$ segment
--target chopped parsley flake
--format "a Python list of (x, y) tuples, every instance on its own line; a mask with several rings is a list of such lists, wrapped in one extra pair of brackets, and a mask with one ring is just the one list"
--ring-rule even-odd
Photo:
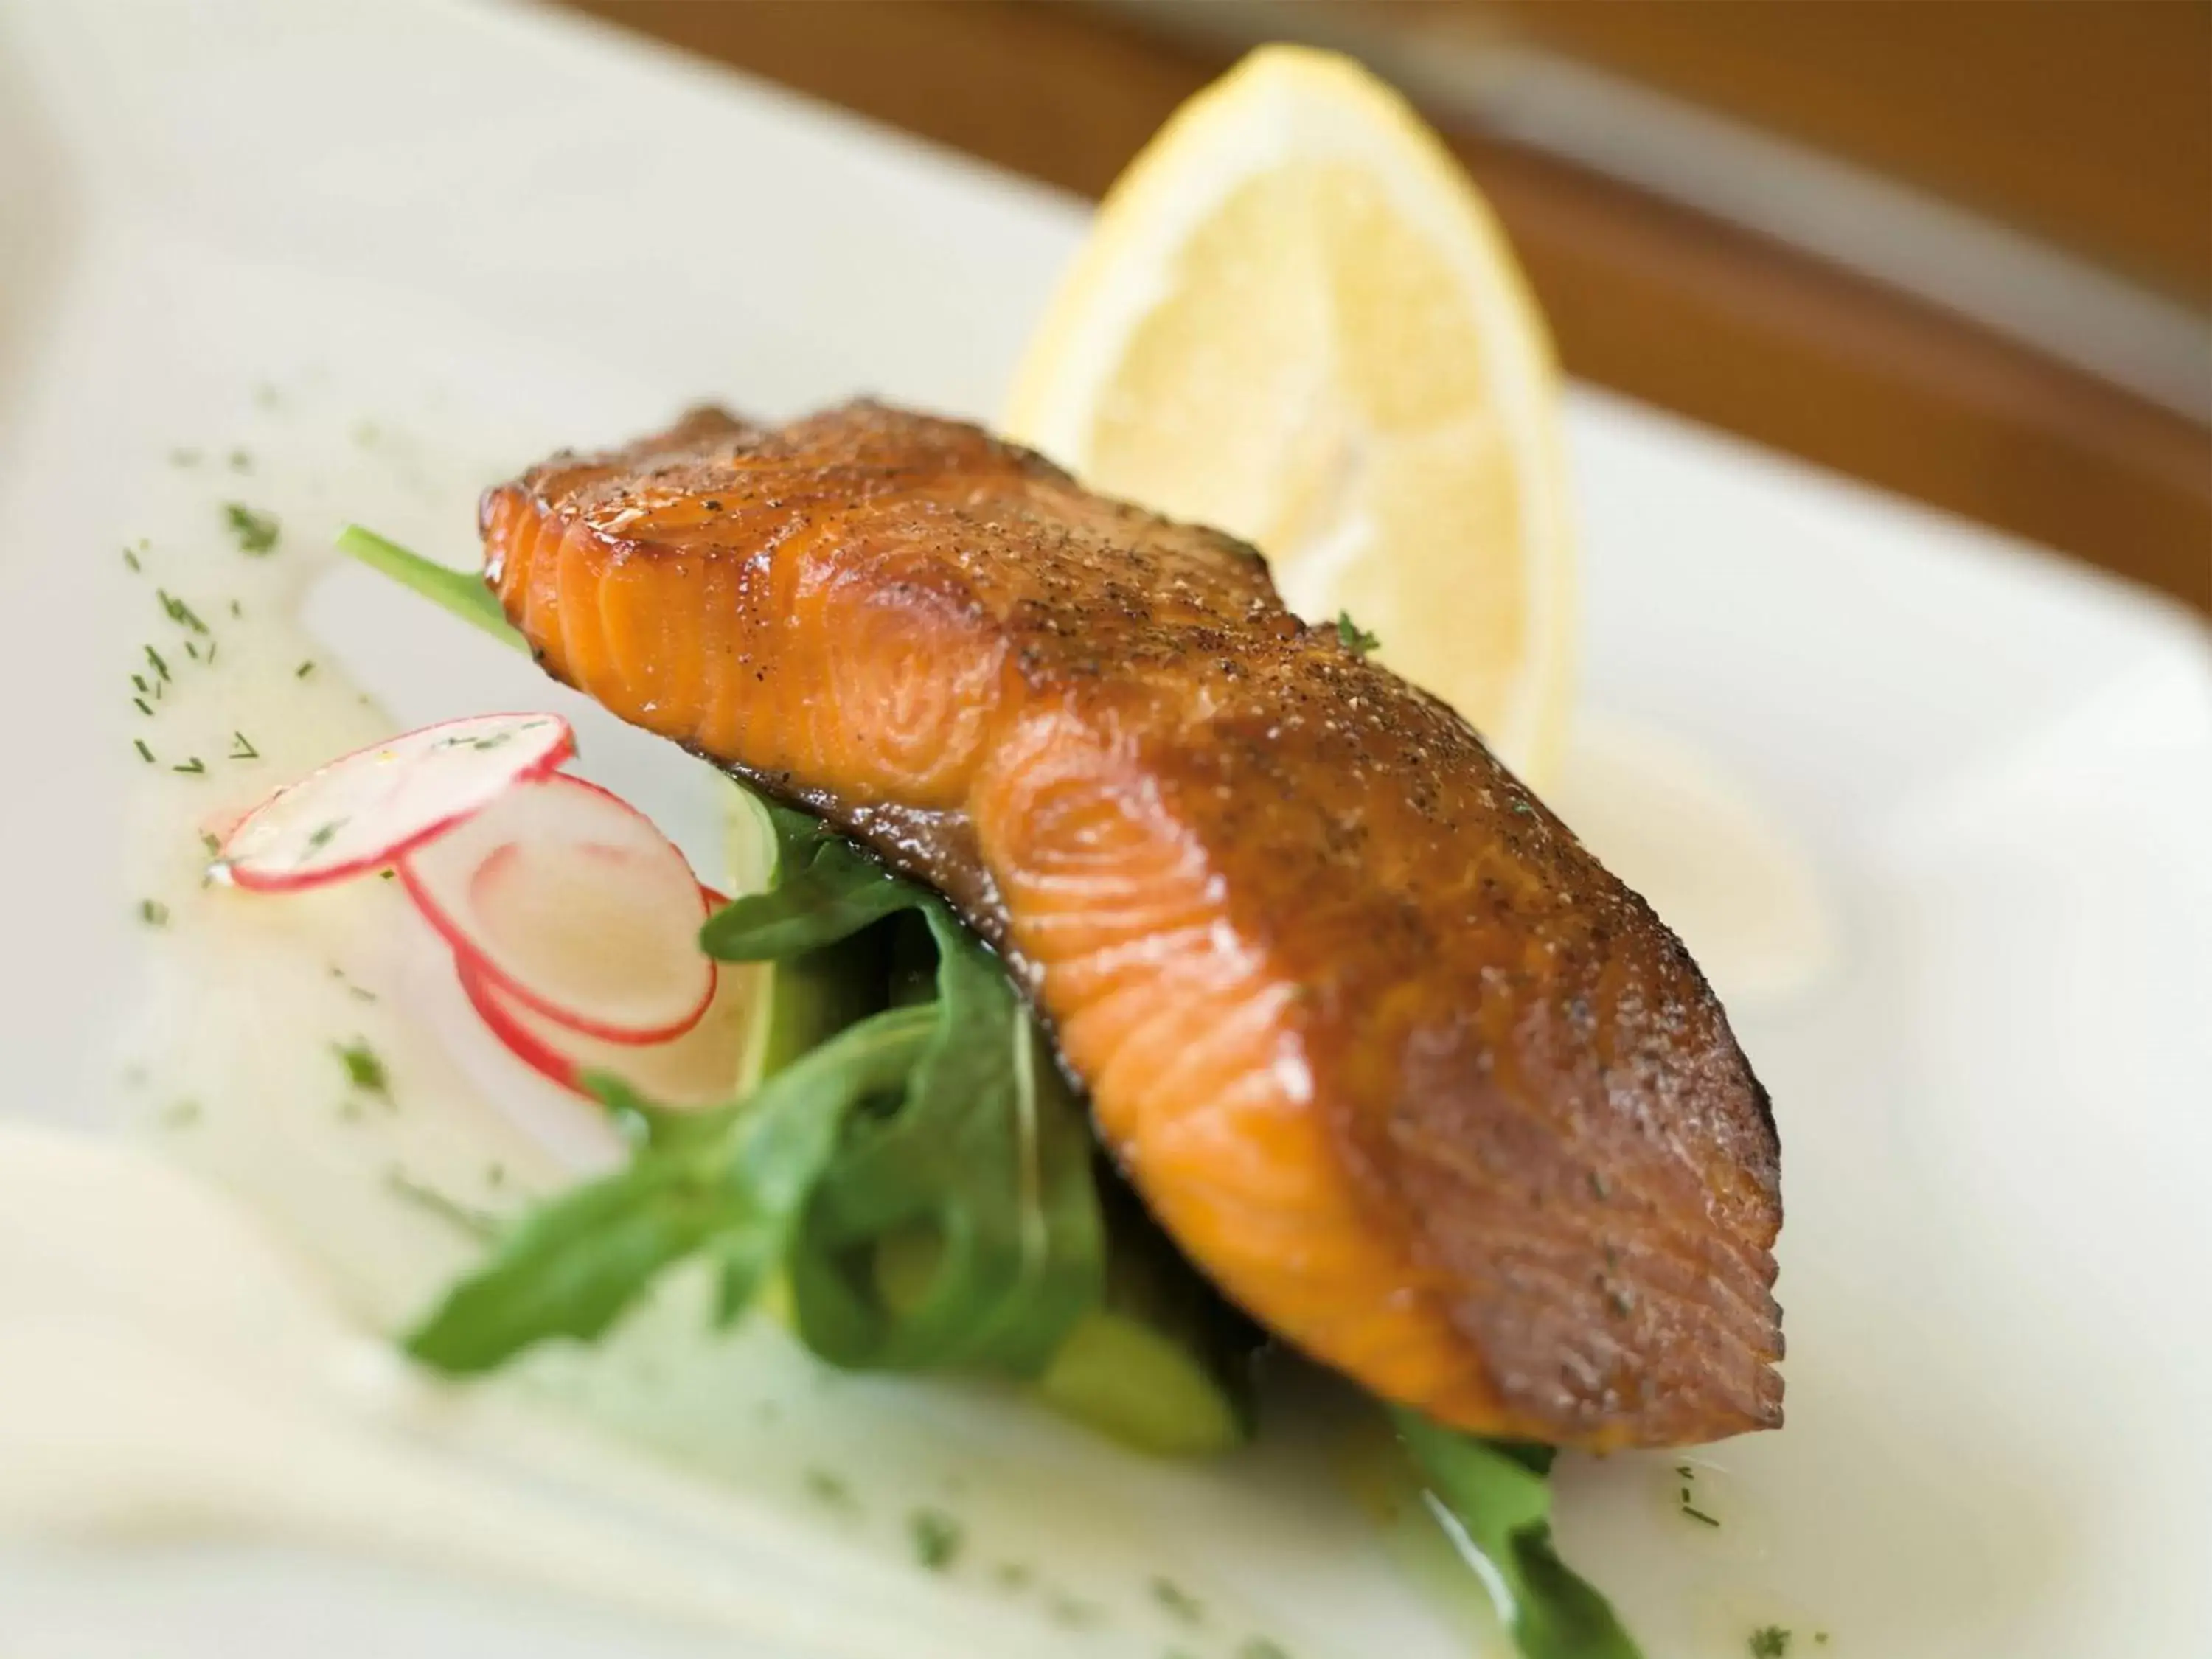
[(1379, 636), (1359, 628), (1347, 611), (1340, 611), (1334, 625), (1340, 642), (1355, 655), (1363, 658), (1376, 649), (1380, 645)]
[[(253, 556), (266, 555), (276, 547), (281, 528), (278, 520), (273, 515), (255, 511), (239, 502), (225, 503), (223, 510), (228, 525), (236, 538), (242, 551)], [(234, 454), (233, 459), (235, 466), (238, 457)]]
[(168, 906), (158, 900), (148, 898), (141, 901), (138, 909), (142, 921), (152, 927), (165, 927), (171, 918)]
[(133, 697), (132, 702), (143, 714), (149, 718), (153, 715), (153, 708), (143, 697)]
[(362, 1091), (389, 1097), (388, 1076), (383, 1062), (364, 1041), (356, 1038), (352, 1043), (331, 1045), (345, 1069), (349, 1085)]
[(964, 1531), (958, 1521), (941, 1510), (925, 1508), (912, 1511), (908, 1521), (909, 1540), (918, 1564), (933, 1571), (945, 1571), (953, 1565), (964, 1543)]
[(147, 660), (161, 681), (167, 682), (172, 678), (171, 672), (166, 661), (154, 647), (149, 644), (143, 647)]
[(1792, 1632), (1788, 1629), (1776, 1625), (1769, 1625), (1753, 1631), (1747, 1640), (1747, 1650), (1753, 1659), (1784, 1659), (1788, 1653), (1792, 1641)]

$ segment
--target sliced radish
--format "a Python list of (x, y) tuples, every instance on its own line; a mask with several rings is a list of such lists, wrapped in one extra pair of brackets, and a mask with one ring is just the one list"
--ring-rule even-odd
[(425, 727), (349, 754), (280, 789), (240, 819), (222, 839), (210, 875), (250, 890), (295, 891), (387, 867), (483, 809), (517, 782), (548, 775), (574, 753), (573, 732), (561, 716), (540, 713), (472, 716)]
[(649, 1100), (676, 1109), (697, 1109), (727, 1103), (739, 1092), (752, 1046), (758, 1036), (759, 982), (765, 970), (758, 967), (725, 967), (718, 975), (716, 993), (702, 1018), (687, 1031), (670, 1042), (647, 1045), (608, 1042), (547, 1018), (514, 999), (467, 958), (456, 961), (461, 988), (488, 1029), (509, 1051), (538, 1073), (580, 1094), (587, 1094), (580, 1079), (588, 1073), (603, 1072), (619, 1077)]
[(445, 938), (463, 967), (525, 1007), (578, 1033), (625, 1045), (659, 1042), (678, 1036), (698, 1024), (715, 994), (717, 965), (698, 948), (697, 933), (708, 904), (683, 855), (646, 817), (613, 794), (565, 774), (520, 781), (448, 833), (420, 846), (398, 864), (401, 878), (423, 914)]

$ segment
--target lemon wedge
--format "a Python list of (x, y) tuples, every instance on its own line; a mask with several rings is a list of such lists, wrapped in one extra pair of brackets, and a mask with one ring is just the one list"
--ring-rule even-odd
[(1393, 669), (1454, 704), (1510, 768), (1540, 783), (1557, 756), (1570, 696), (1576, 572), (1559, 435), (1558, 374), (1544, 325), (1494, 217), (1451, 155), (1399, 95), (1348, 59), (1314, 50), (1269, 46), (1182, 106), (1121, 176), (1027, 349), (1006, 414), (1008, 432), (1067, 466), (1091, 488), (1236, 533), (1266, 552), (1285, 602), (1310, 622), (1348, 617)]

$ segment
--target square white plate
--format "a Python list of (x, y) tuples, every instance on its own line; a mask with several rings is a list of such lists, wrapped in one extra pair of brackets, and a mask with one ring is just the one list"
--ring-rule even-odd
[[(1684, 740), (1744, 784), (1808, 860), (1833, 932), (1832, 959), (1808, 989), (1738, 1009), (1737, 1027), (1773, 1095), (1787, 1152), (1790, 1428), (1711, 1455), (1741, 1499), (1722, 1537), (1681, 1524), (1667, 1459), (1565, 1468), (1562, 1530), (1571, 1555), (1624, 1606), (1655, 1659), (1736, 1651), (1774, 1608), (1843, 1655), (2123, 1659), (2198, 1651), (2212, 1626), (2212, 671), (2194, 621), (2054, 561), (1588, 392), (1569, 418), (1587, 568), (1586, 706)], [(0, 699), (7, 759), (0, 1110), (94, 1126), (111, 1121), (111, 1028), (139, 945), (121, 876), (134, 716), (115, 667), (145, 599), (116, 558), (180, 489), (171, 450), (248, 448), (250, 471), (198, 487), (288, 501), (288, 524), (360, 516), (452, 558), (467, 554), (467, 489), (556, 446), (623, 437), (704, 396), (775, 416), (862, 391), (988, 419), (1034, 313), (1083, 225), (1077, 204), (774, 92), (550, 14), (393, 0), (372, 8), (245, 0), (57, 6), (0, 8)], [(81, 1550), (0, 1545), (0, 1648), (27, 1653), (706, 1653), (714, 1644), (636, 1615), (305, 1547), (225, 1540)], [(1449, 1652), (1367, 1553), (1291, 1531), (1218, 1540), (1224, 1571), (1324, 1654)], [(323, 453), (365, 419), (416, 447), (343, 501), (336, 477), (270, 475), (268, 455)], [(373, 681), (402, 716), (467, 702), (470, 674), (443, 638)], [(317, 602), (368, 627), (410, 615), (397, 598), (339, 578)]]

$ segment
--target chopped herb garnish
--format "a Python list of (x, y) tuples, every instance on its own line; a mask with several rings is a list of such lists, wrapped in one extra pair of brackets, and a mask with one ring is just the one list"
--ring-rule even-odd
[(209, 643), (205, 661), (207, 665), (212, 666), (215, 662), (221, 641), (211, 639)]
[(179, 467), (192, 467), (198, 465), (201, 458), (201, 453), (196, 448), (179, 447), (171, 449), (168, 458), (170, 464)]
[(149, 693), (150, 688), (143, 676), (134, 673), (131, 676), (133, 685), (142, 696)]
[(228, 612), (233, 618), (241, 618), (243, 615), (242, 605), (240, 600), (234, 598), (228, 601)]
[(133, 745), (143, 762), (147, 763), (154, 763), (155, 757), (143, 739), (133, 738)]
[(857, 1508), (857, 1504), (848, 1484), (834, 1473), (819, 1468), (810, 1468), (805, 1473), (804, 1479), (807, 1492), (817, 1499), (833, 1507), (849, 1510)]
[(1680, 1504), (1680, 1511), (1684, 1516), (1708, 1527), (1717, 1528), (1722, 1525), (1717, 1519), (1686, 1501)]
[(259, 752), (242, 732), (234, 731), (233, 736), (234, 743), (228, 758), (238, 760), (250, 760), (260, 758)]
[(220, 854), (222, 843), (220, 838), (213, 833), (204, 830), (199, 832), (199, 838), (204, 849), (210, 857), (215, 857)]
[(1072, 1627), (1088, 1627), (1097, 1625), (1102, 1618), (1102, 1611), (1097, 1605), (1077, 1598), (1062, 1590), (1054, 1590), (1047, 1597), (1046, 1609), (1049, 1616), (1060, 1624)]
[(1163, 1576), (1156, 1576), (1151, 1581), (1150, 1588), (1154, 1599), (1171, 1616), (1192, 1624), (1202, 1622), (1206, 1609), (1201, 1602), (1174, 1581)]
[(1237, 1659), (1291, 1659), (1289, 1651), (1277, 1642), (1265, 1637), (1255, 1637), (1247, 1639), (1237, 1650)]
[(495, 1161), (488, 1164), (484, 1172), (484, 1178), (487, 1184), (495, 1187), (504, 1185), (506, 1176), (504, 1165)]
[(945, 1571), (955, 1563), (964, 1542), (964, 1531), (958, 1521), (941, 1510), (926, 1508), (912, 1511), (908, 1520), (909, 1540), (918, 1563), (932, 1571)]
[(210, 631), (207, 626), (187, 603), (168, 592), (165, 588), (156, 588), (157, 599), (170, 620), (186, 627), (195, 633), (204, 635)]
[(1792, 1639), (1792, 1633), (1789, 1629), (1773, 1625), (1769, 1625), (1752, 1632), (1747, 1641), (1747, 1650), (1753, 1659), (1783, 1659), (1788, 1653)]
[(1589, 1186), (1593, 1196), (1601, 1200), (1607, 1200), (1610, 1192), (1609, 1184), (1601, 1171), (1591, 1170), (1588, 1177)]
[(190, 757), (186, 763), (173, 764), (171, 769), (173, 772), (193, 775), (204, 775), (207, 769), (204, 761), (197, 756)]
[(1341, 611), (1335, 623), (1336, 632), (1340, 643), (1355, 655), (1363, 658), (1377, 648), (1380, 643), (1379, 637), (1359, 628), (1348, 613)]
[(1522, 798), (1516, 797), (1509, 802), (1509, 808), (1517, 815), (1528, 816), (1533, 814), (1534, 809), (1528, 801)]
[(163, 927), (167, 926), (170, 919), (169, 907), (159, 900), (148, 898), (141, 901), (138, 908), (141, 920), (149, 927)]
[(138, 573), (143, 568), (137, 555), (132, 550), (126, 548), (122, 550), (122, 557), (128, 568), (134, 573)]
[(497, 1239), (505, 1229), (498, 1217), (459, 1202), (445, 1194), (411, 1177), (396, 1165), (386, 1170), (386, 1186), (394, 1194), (446, 1220), (481, 1240)]
[(183, 1128), (196, 1123), (199, 1119), (202, 1109), (197, 1101), (187, 1099), (177, 1102), (162, 1111), (159, 1120), (165, 1127)]
[(200, 660), (200, 654), (196, 643), (188, 638), (184, 643), (184, 648), (188, 657), (194, 661)]
[(252, 556), (265, 555), (276, 548), (280, 534), (280, 523), (274, 515), (255, 511), (240, 503), (231, 502), (224, 505), (225, 517), (242, 550)]
[(149, 664), (153, 667), (160, 680), (166, 682), (172, 678), (171, 672), (166, 661), (154, 647), (149, 644), (143, 647)]
[(153, 708), (143, 697), (133, 697), (132, 702), (143, 714), (149, 718), (153, 715)]
[(295, 678), (305, 679), (314, 672), (316, 665), (313, 659), (302, 661), (295, 671)]
[(345, 1069), (349, 1085), (362, 1091), (389, 1097), (387, 1073), (382, 1061), (363, 1040), (356, 1039), (352, 1043), (331, 1045)]
[(243, 473), (252, 470), (252, 459), (250, 453), (243, 448), (234, 448), (229, 452), (227, 459), (230, 471)]
[(992, 1580), (1002, 1589), (1011, 1591), (1018, 1591), (1027, 1588), (1035, 1579), (1034, 1569), (1025, 1564), (1009, 1561), (998, 1563), (992, 1570)]

